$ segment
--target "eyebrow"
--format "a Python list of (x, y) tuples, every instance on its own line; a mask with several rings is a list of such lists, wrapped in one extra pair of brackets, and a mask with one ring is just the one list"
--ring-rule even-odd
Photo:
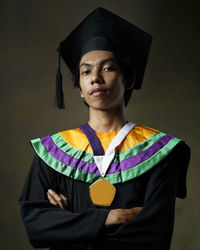
[[(107, 58), (98, 62), (99, 65), (102, 65), (109, 61), (111, 61), (117, 63), (117, 60), (113, 58)], [(78, 67), (81, 68), (83, 66), (92, 66), (92, 64), (85, 62), (84, 62)]]

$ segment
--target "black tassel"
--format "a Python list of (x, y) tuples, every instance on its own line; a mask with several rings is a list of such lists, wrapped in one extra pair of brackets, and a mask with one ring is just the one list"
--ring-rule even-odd
[(65, 107), (64, 102), (64, 96), (62, 86), (62, 75), (60, 69), (60, 47), (59, 45), (58, 52), (58, 66), (56, 78), (56, 95), (55, 100), (57, 108), (62, 109), (66, 108)]

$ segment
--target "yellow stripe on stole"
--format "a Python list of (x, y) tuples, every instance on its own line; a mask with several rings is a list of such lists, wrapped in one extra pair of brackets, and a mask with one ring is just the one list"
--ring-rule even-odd
[[(116, 153), (122, 152), (129, 149), (134, 146), (148, 139), (154, 134), (158, 132), (159, 131), (148, 127), (137, 125), (129, 132), (129, 133), (124, 140), (116, 149)], [(78, 128), (74, 129), (59, 132), (59, 133), (66, 142), (71, 146), (77, 149), (82, 150), (89, 153), (93, 153), (92, 149), (85, 134)], [(114, 137), (120, 131), (114, 131), (112, 132), (96, 132), (97, 135), (99, 139), (104, 150), (105, 151), (106, 151)]]

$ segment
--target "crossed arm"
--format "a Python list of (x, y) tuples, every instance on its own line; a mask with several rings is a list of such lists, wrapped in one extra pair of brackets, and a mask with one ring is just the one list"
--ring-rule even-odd
[[(57, 179), (59, 180), (60, 175), (52, 169), (48, 167), (39, 157), (35, 158), (21, 194), (19, 201), (22, 216), (30, 242), (34, 247), (65, 246), (73, 245), (77, 242), (81, 244), (84, 243), (92, 242), (98, 246), (103, 246), (105, 250), (116, 247), (128, 250), (134, 248), (138, 250), (145, 249), (153, 249), (165, 250), (170, 248), (170, 244), (173, 227), (175, 200), (177, 193), (179, 198), (184, 198), (186, 194), (185, 180), (184, 176), (187, 171), (181, 172), (187, 167), (189, 159), (189, 151), (184, 149), (184, 147), (175, 150), (153, 169), (152, 173), (147, 185), (143, 207), (136, 208), (107, 210), (102, 209), (90, 208), (78, 213), (71, 213), (67, 197), (53, 191), (53, 193), (49, 190), (47, 195), (48, 188), (51, 188), (57, 192)], [(117, 230), (112, 231), (102, 230), (100, 237), (97, 237), (103, 225), (107, 227), (118, 224)], [(85, 230), (77, 230), (77, 228), (83, 228), (84, 226)]]
[[(105, 227), (108, 227), (114, 225), (126, 223), (133, 220), (141, 211), (142, 209), (142, 207), (132, 207), (134, 208), (126, 209), (112, 209), (108, 214), (107, 218), (105, 222)], [(49, 189), (47, 193), (48, 201), (49, 199), (50, 203), (54, 205), (59, 207), (64, 210), (70, 210), (68, 199), (67, 197), (66, 197), (62, 194), (58, 194), (54, 191), (50, 189)]]

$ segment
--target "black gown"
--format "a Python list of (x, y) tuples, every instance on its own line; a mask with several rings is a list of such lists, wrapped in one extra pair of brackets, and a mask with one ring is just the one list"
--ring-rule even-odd
[[(94, 250), (102, 249), (145, 250), (169, 250), (170, 246), (174, 223), (175, 201), (177, 197), (182, 198), (186, 198), (186, 177), (187, 169), (190, 157), (190, 148), (181, 140), (168, 155), (151, 169), (138, 177), (123, 183), (119, 183), (115, 184), (116, 190), (116, 195), (112, 204), (108, 207), (99, 207), (92, 204), (89, 194), (89, 183), (73, 179), (51, 168), (36, 154), (34, 158), (22, 192), (19, 201), (22, 216), (29, 240), (33, 247), (38, 248), (48, 247), (53, 250), (91, 249)], [(111, 209), (120, 208), (128, 208), (142, 206), (142, 211), (130, 222), (105, 229), (104, 224), (108, 214)], [(48, 189), (53, 189), (55, 192), (64, 194), (68, 199), (70, 207), (70, 211), (63, 210), (58, 207), (53, 205), (48, 201), (47, 194)]]

